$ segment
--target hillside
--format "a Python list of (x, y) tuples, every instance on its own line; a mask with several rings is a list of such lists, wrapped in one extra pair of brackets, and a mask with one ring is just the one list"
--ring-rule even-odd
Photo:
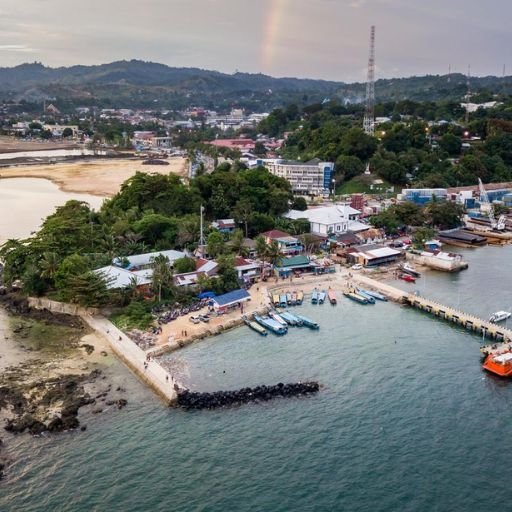
[[(342, 101), (362, 102), (365, 92), (365, 83), (349, 84), (329, 81), (291, 78), (274, 78), (266, 75), (242, 73), (229, 74), (195, 68), (174, 68), (161, 64), (136, 60), (131, 60), (93, 66), (77, 66), (54, 68), (46, 67), (40, 63), (24, 64), (10, 68), (0, 68), (0, 100), (36, 102), (46, 99), (57, 101), (62, 108), (86, 105), (147, 108), (156, 104), (163, 108), (180, 108), (193, 104), (220, 109), (238, 105), (255, 110), (268, 110), (287, 103), (295, 102), (299, 104), (309, 103), (335, 97)], [(449, 79), (445, 76), (429, 76), (379, 80), (375, 83), (378, 101), (460, 99), (466, 89), (466, 80), (463, 75), (452, 74)], [(512, 93), (512, 78), (483, 77), (471, 79), (473, 90), (485, 89), (493, 93)]]

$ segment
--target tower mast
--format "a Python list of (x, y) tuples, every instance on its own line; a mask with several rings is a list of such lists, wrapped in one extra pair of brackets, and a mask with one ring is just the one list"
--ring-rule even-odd
[(469, 123), (469, 106), (471, 93), (470, 88), (470, 70), (471, 72), (470, 64), (468, 64), (467, 80), (466, 85), (467, 85), (466, 102), (465, 124), (466, 129)]
[(374, 134), (374, 128), (375, 120), (374, 116), (375, 98), (375, 26), (372, 24), (370, 34), (370, 44), (368, 64), (368, 68), (366, 90), (366, 98), (365, 113), (363, 123), (363, 129), (366, 134), (373, 136)]

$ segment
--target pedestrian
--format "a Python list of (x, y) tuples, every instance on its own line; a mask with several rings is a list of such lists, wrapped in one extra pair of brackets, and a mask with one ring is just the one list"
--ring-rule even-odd
[(120, 341), (122, 341), (122, 337), (120, 335), (118, 339)]
[(165, 380), (166, 378), (166, 382), (168, 382), (169, 378), (168, 380), (168, 375), (166, 375)]

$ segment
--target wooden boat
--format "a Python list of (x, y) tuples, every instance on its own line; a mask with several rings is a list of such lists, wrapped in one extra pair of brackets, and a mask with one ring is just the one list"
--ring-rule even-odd
[(256, 322), (263, 327), (278, 335), (283, 335), (287, 333), (287, 327), (283, 326), (278, 322), (268, 317), (263, 317), (255, 314), (254, 317), (255, 322)]
[(318, 292), (315, 288), (315, 290), (313, 290), (311, 298), (312, 304), (317, 304), (318, 302)]
[(366, 295), (369, 295), (374, 298), (381, 301), (387, 301), (387, 298), (383, 295), (377, 292), (371, 290), (361, 289)]
[(297, 292), (292, 292), (291, 297), (291, 305), (293, 306), (297, 304)]
[(280, 299), (279, 294), (273, 294), (272, 297), (272, 301), (273, 305), (277, 307), (278, 306), (280, 305)]
[(411, 264), (405, 263), (403, 263), (399, 265), (399, 267), (402, 271), (403, 272), (417, 278), (421, 277), (421, 274), (410, 265)]
[(304, 326), (308, 327), (312, 329), (319, 329), (319, 324), (316, 322), (302, 315), (297, 315), (299, 314), (295, 315), (299, 320), (302, 320)]
[(279, 315), (286, 321), (288, 325), (297, 326), (302, 326), (303, 322), (295, 315), (287, 311), (283, 312), (280, 312)]
[(326, 292), (324, 291), (322, 291), (318, 293), (318, 302), (319, 304), (323, 304), (325, 301), (326, 296)]
[(287, 299), (287, 305), (291, 305), (292, 301), (292, 298), (291, 293), (287, 293), (286, 295)]
[(331, 289), (329, 289), (327, 293), (329, 301), (333, 305), (337, 304), (337, 299), (335, 291)]
[(401, 279), (407, 282), (415, 283), (416, 279), (416, 278), (408, 274), (401, 274), (400, 276), (399, 274), (399, 279)]
[(352, 291), (344, 291), (343, 294), (348, 298), (352, 300), (361, 304), (368, 304), (368, 300), (363, 297), (362, 296), (357, 294)]
[(494, 355), (492, 354), (487, 356), (483, 365), (483, 368), (488, 371), (502, 377), (512, 377), (512, 352), (507, 352), (499, 354)]
[(375, 298), (369, 294), (367, 294), (364, 290), (357, 288), (355, 291), (356, 294), (360, 296), (361, 296), (367, 300), (369, 304), (375, 304)]
[(286, 307), (287, 305), (287, 299), (286, 294), (282, 294), (281, 296), (280, 294), (279, 306), (282, 307)]
[(286, 327), (288, 325), (286, 321), (283, 319), (281, 315), (274, 311), (269, 311), (269, 317), (281, 324), (281, 325)]
[(304, 295), (303, 291), (298, 291), (297, 294), (297, 303), (298, 305), (302, 305), (304, 297)]
[(243, 320), (246, 325), (253, 330), (257, 332), (261, 335), (263, 336), (267, 336), (268, 332), (262, 327), (255, 322), (254, 321), (250, 321), (246, 316), (242, 316)]

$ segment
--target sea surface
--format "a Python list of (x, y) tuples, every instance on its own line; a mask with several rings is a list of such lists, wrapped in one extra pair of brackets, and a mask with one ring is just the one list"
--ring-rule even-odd
[(25, 238), (31, 235), (48, 215), (52, 214), (57, 206), (63, 205), (67, 201), (73, 199), (88, 202), (92, 208), (99, 208), (105, 198), (90, 195), (64, 192), (55, 184), (47, 179), (35, 178), (6, 178), (0, 180), (0, 244), (11, 238)]
[[(512, 432), (512, 382), (497, 379), (482, 371), (479, 351), (480, 337), (420, 312), (391, 303), (362, 306), (340, 297), (337, 306), (304, 304), (300, 311), (321, 323), (319, 332), (295, 328), (283, 337), (270, 335), (265, 339), (245, 327), (200, 342), (170, 356), (178, 375), (194, 390), (213, 390), (314, 379), (324, 386), (318, 395), (306, 398), (283, 399), (222, 410), (190, 412), (167, 408), (150, 392), (132, 378), (128, 407), (123, 410), (83, 418), (88, 431), (41, 438), (20, 437), (8, 439), (8, 452), (16, 459), (0, 489), (0, 511), (39, 511), (196, 511), (215, 512), (238, 511), (356, 511), (473, 512), (508, 509), (512, 476), (509, 449)], [(469, 269), (455, 275), (431, 272), (412, 284), (399, 285), (486, 317), (495, 310), (512, 307), (512, 246), (462, 251), (470, 263)]]
[(78, 149), (45, 149), (29, 151), (24, 151), (0, 153), (0, 160), (7, 160), (19, 158), (32, 158), (36, 159), (43, 158), (52, 158), (76, 156), (81, 156), (100, 155), (105, 154), (105, 151), (92, 150), (84, 148)]

